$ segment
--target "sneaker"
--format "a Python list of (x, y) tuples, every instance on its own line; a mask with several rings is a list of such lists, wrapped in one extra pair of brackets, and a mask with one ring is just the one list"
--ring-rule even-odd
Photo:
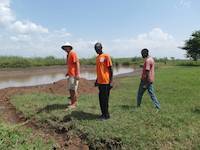
[(104, 118), (104, 115), (101, 115), (97, 118), (101, 119)]
[(102, 115), (97, 118), (101, 121), (105, 120), (105, 119), (104, 115)]
[(105, 114), (105, 119), (110, 119), (110, 115), (108, 113), (106, 116)]
[(106, 116), (102, 115), (98, 118), (102, 121), (110, 119), (110, 116), (108, 115)]

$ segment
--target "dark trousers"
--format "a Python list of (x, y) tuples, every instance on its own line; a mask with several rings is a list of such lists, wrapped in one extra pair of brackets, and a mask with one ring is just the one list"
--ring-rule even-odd
[(109, 102), (110, 88), (110, 84), (100, 84), (98, 85), (99, 91), (99, 102), (103, 118), (104, 117), (109, 117), (109, 110), (108, 112)]

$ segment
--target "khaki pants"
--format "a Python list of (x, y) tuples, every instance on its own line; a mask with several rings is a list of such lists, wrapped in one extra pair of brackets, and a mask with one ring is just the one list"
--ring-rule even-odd
[(79, 81), (80, 80), (78, 80), (74, 77), (69, 77), (68, 80), (68, 90), (75, 90), (73, 91), (77, 92)]

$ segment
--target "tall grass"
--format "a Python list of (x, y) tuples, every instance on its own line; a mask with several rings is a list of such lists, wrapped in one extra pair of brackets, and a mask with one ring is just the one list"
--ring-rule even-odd
[[(29, 58), (14, 56), (0, 56), (0, 68), (22, 68), (31, 67), (46, 66), (63, 65), (67, 64), (65, 59), (57, 58), (50, 56), (43, 58), (41, 57)], [(142, 61), (142, 59), (140, 58), (134, 57), (136, 58), (112, 58), (113, 64), (114, 65), (116, 66), (121, 65), (127, 66), (135, 64), (136, 65), (140, 64)], [(95, 65), (96, 63), (96, 58), (94, 57), (90, 58), (81, 58), (80, 61), (81, 65)]]
[[(66, 59), (64, 58), (56, 58), (53, 56), (49, 56), (44, 58), (40, 57), (31, 58), (15, 56), (0, 56), (0, 68), (23, 68), (32, 67), (45, 66), (64, 65), (66, 64)], [(155, 60), (158, 64), (162, 64), (167, 65), (165, 64), (184, 66), (200, 66), (200, 61), (181, 60), (174, 60), (176, 59), (170, 60), (166, 58), (158, 58), (160, 59), (155, 58)], [(142, 66), (143, 62), (143, 59), (140, 57), (133, 57), (131, 58), (112, 58), (113, 65), (116, 66), (122, 65), (123, 66), (128, 66), (132, 65), (137, 66)], [(81, 65), (95, 65), (96, 63), (96, 58), (94, 57), (90, 58), (81, 58), (80, 61)]]
[(23, 68), (30, 67), (45, 66), (62, 65), (66, 64), (65, 63), (65, 60), (63, 59), (56, 58), (52, 56), (50, 56), (43, 58), (39, 57), (33, 58), (29, 58), (14, 56), (1, 56), (0, 59), (0, 68)]

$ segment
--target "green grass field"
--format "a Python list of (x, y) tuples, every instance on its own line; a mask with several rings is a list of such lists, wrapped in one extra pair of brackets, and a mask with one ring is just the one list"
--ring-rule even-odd
[(3, 150), (37, 150), (41, 149), (48, 150), (53, 148), (53, 140), (52, 142), (49, 138), (49, 141), (45, 141), (39, 136), (40, 135), (36, 136), (33, 134), (31, 129), (25, 129), (22, 127), (6, 124), (0, 121), (0, 149)]
[(139, 83), (139, 77), (128, 77), (118, 79), (117, 87), (112, 91), (110, 99), (110, 107), (111, 119), (106, 121), (100, 121), (97, 118), (100, 113), (98, 100), (98, 96), (94, 94), (90, 94), (80, 95), (79, 100), (79, 105), (77, 109), (73, 111), (63, 112), (66, 102), (66, 97), (38, 93), (25, 95), (19, 95), (12, 97), (12, 102), (16, 107), (16, 108), (24, 113), (27, 118), (33, 117), (43, 122), (51, 124), (54, 126), (58, 125), (70, 128), (72, 133), (80, 135), (92, 149), (102, 148), (103, 144), (108, 148), (114, 148), (114, 146), (120, 145), (118, 148), (129, 150), (136, 149), (200, 149), (200, 94), (199, 90), (200, 80), (200, 67), (183, 67), (171, 66), (160, 68), (156, 71), (156, 78), (155, 87), (157, 96), (161, 104), (161, 110), (157, 114), (147, 93), (143, 96), (142, 108), (135, 108), (135, 98)]

